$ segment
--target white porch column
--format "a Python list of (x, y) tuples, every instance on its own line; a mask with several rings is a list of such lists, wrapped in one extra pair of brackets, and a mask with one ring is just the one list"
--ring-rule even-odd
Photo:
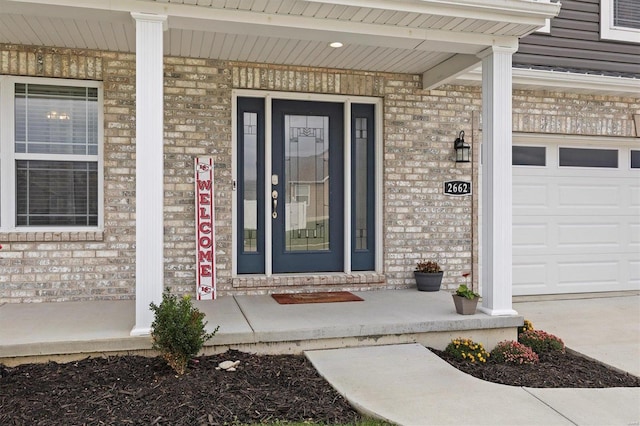
[(167, 17), (162, 15), (131, 13), (136, 22), (136, 308), (135, 325), (130, 335), (149, 335), (153, 314), (148, 307), (151, 302), (158, 304), (161, 300), (163, 289), (163, 244), (164, 240), (163, 225), (163, 32)]
[(516, 49), (511, 47), (498, 47), (494, 46), (481, 53), (482, 65), (482, 186), (482, 305), (479, 309), (490, 315), (510, 315), (518, 313), (512, 309), (512, 80), (512, 56)]

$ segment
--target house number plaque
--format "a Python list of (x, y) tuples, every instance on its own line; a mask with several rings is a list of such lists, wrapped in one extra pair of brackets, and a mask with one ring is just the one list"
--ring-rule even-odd
[(472, 188), (471, 182), (461, 181), (445, 181), (444, 184), (444, 194), (451, 196), (461, 196), (470, 195), (472, 192), (471, 188)]

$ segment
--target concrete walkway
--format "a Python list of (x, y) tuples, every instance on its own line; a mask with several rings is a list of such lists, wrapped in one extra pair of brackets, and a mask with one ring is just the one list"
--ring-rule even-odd
[[(408, 344), (372, 347), (336, 349), (304, 352), (315, 367), (336, 389), (361, 411), (400, 425), (640, 425), (640, 388), (576, 389), (539, 389), (507, 386), (486, 382), (460, 372), (419, 344)], [(569, 346), (601, 361), (637, 375), (636, 369), (640, 360), (640, 297), (636, 294), (626, 296), (568, 300), (552, 300), (517, 303), (513, 307), (533, 322), (534, 326), (561, 337)]]
[(462, 373), (419, 344), (408, 344), (360, 348), (351, 348), (317, 351), (309, 351), (305, 353), (317, 370), (353, 405), (363, 412), (400, 425), (631, 425), (640, 421), (640, 388), (584, 389), (535, 389), (500, 385), (484, 381)]

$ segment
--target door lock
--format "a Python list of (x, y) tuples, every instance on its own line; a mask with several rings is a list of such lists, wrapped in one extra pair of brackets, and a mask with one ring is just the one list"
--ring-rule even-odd
[(272, 218), (275, 219), (277, 218), (277, 202), (278, 194), (277, 190), (274, 189), (271, 194), (273, 201), (273, 207), (272, 214)]

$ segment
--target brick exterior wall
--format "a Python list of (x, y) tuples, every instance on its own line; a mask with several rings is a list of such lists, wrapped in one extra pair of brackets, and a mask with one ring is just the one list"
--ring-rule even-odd
[[(193, 177), (193, 159), (197, 156), (213, 156), (215, 164), (216, 246), (218, 290), (220, 295), (323, 289), (348, 289), (399, 288), (415, 286), (411, 271), (419, 259), (437, 259), (445, 269), (444, 288), (453, 288), (462, 281), (461, 273), (472, 268), (477, 277), (477, 237), (474, 233), (478, 196), (457, 198), (442, 196), (442, 182), (449, 180), (471, 180), (477, 173), (478, 145), (481, 139), (479, 116), (481, 104), (480, 87), (448, 86), (443, 90), (422, 91), (420, 76), (236, 63), (212, 60), (165, 57), (164, 189), (165, 193), (165, 284), (178, 293), (195, 294), (195, 263)], [(384, 226), (383, 245), (384, 273), (323, 274), (288, 277), (232, 277), (232, 155), (232, 92), (233, 88), (383, 97)], [(50, 232), (0, 233), (0, 303), (135, 298), (135, 55), (123, 53), (0, 45), (0, 75), (13, 75), (98, 80), (104, 83), (104, 231), (96, 232), (54, 233)], [(514, 132), (565, 133), (622, 136), (634, 136), (632, 113), (640, 113), (640, 99), (542, 92), (514, 91)], [(465, 130), (467, 142), (474, 144), (474, 164), (455, 164), (452, 143), (460, 130)]]

